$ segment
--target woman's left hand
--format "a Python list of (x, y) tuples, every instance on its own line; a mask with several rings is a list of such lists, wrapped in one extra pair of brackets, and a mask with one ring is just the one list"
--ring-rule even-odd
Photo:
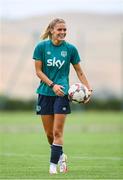
[(92, 93), (93, 90), (88, 90), (88, 96), (86, 100), (85, 99), (84, 104), (88, 103), (90, 100)]

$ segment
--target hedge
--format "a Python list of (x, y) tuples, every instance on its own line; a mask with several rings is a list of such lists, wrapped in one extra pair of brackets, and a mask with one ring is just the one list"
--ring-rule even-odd
[[(93, 98), (89, 103), (85, 104), (80, 104), (70, 103), (72, 110), (116, 110), (118, 111), (123, 110), (123, 101), (119, 99), (114, 98), (110, 99), (95, 99)], [(31, 110), (35, 110), (36, 104), (36, 100), (34, 99), (27, 100), (21, 99), (13, 99), (8, 97), (2, 96), (0, 96), (0, 110), (24, 110), (22, 111)]]

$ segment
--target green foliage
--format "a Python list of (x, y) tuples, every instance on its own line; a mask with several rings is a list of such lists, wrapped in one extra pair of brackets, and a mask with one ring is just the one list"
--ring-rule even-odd
[(35, 107), (35, 100), (31, 99), (32, 100), (17, 99), (13, 99), (8, 97), (2, 96), (0, 96), (0, 110), (26, 110), (24, 111), (29, 110), (33, 110)]
[(123, 109), (123, 104), (122, 100), (114, 98), (112, 99), (91, 99), (90, 102), (89, 102), (86, 104), (77, 104), (73, 103), (71, 104), (71, 108), (74, 110), (83, 110), (81, 109), (86, 110), (115, 110), (119, 111)]
[[(92, 98), (89, 103), (85, 104), (80, 104), (70, 103), (71, 105), (72, 110), (103, 110), (115, 110), (119, 111), (123, 109), (123, 103), (121, 99), (111, 98), (113, 99), (98, 99)], [(27, 100), (21, 99), (14, 99), (4, 96), (0, 96), (0, 110), (31, 110), (35, 109), (36, 104), (36, 100), (34, 99)]]
[(97, 110), (95, 109), (102, 110), (121, 110), (123, 102), (122, 104), (122, 101), (119, 99), (114, 98), (110, 99), (94, 99), (90, 101), (91, 102), (85, 105), (85, 109), (94, 109)]

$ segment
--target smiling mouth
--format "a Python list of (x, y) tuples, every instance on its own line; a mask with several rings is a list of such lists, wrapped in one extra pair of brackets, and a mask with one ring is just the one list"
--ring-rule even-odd
[(65, 38), (66, 35), (65, 34), (63, 35), (58, 35), (58, 37), (63, 38)]

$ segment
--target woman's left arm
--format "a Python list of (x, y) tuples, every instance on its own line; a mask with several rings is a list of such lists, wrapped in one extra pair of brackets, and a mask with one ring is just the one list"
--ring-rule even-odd
[(87, 87), (89, 91), (89, 95), (91, 95), (92, 91), (92, 89), (83, 71), (79, 63), (78, 64), (74, 64), (73, 66), (80, 81), (82, 83)]

